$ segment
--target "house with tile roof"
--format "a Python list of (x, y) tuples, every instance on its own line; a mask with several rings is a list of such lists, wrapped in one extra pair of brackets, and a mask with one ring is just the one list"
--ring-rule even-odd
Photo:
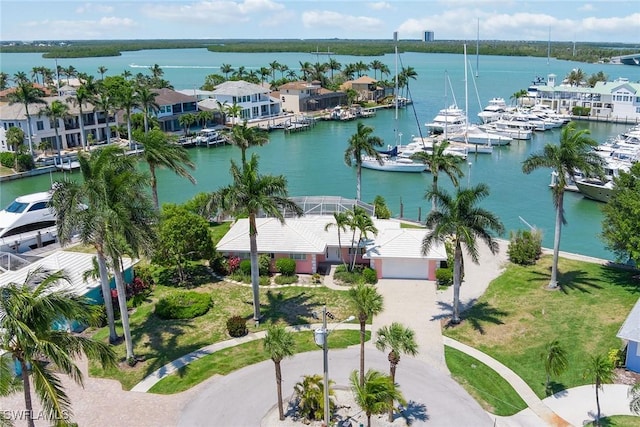
[[(241, 109), (238, 119), (247, 121), (272, 117), (279, 115), (282, 107), (279, 99), (271, 96), (271, 90), (260, 85), (240, 80), (235, 81), (227, 81), (217, 85), (213, 93), (213, 99), (219, 104), (229, 106), (238, 105)], [(231, 116), (226, 119), (233, 119)]]
[(377, 80), (365, 75), (354, 80), (350, 80), (344, 83), (340, 86), (341, 90), (345, 91), (349, 89), (352, 89), (358, 93), (357, 101), (377, 101), (385, 96), (385, 89), (379, 85)]
[(185, 94), (168, 88), (152, 89), (157, 95), (155, 100), (159, 107), (155, 114), (159, 121), (161, 130), (168, 132), (179, 132), (182, 128), (178, 121), (180, 116), (187, 113), (197, 113), (197, 102), (194, 96)]
[[(302, 274), (312, 274), (318, 272), (320, 264), (339, 263), (343, 260), (348, 261), (351, 255), (356, 255), (356, 263), (370, 266), (375, 269), (379, 278), (397, 278), (435, 280), (435, 271), (448, 259), (443, 245), (434, 245), (426, 256), (421, 254), (421, 243), (428, 230), (424, 229), (403, 229), (398, 221), (374, 219), (374, 224), (378, 231), (376, 236), (368, 236), (360, 242), (352, 240), (353, 232), (348, 230), (339, 234), (337, 227), (326, 228), (326, 225), (333, 222), (333, 217), (326, 215), (310, 215), (298, 218), (287, 218), (283, 224), (277, 218), (256, 218), (257, 230), (257, 246), (260, 254), (269, 254), (272, 260), (272, 268), (278, 258), (290, 258), (296, 260), (296, 272)], [(217, 244), (217, 250), (228, 256), (238, 256), (243, 259), (249, 258), (249, 220), (244, 218), (236, 221), (227, 233)]]
[(619, 330), (616, 336), (627, 342), (627, 347), (625, 365), (628, 370), (638, 373), (640, 373), (640, 300), (639, 298)]
[(331, 109), (339, 105), (347, 103), (346, 93), (340, 91), (336, 92), (323, 88), (318, 81), (309, 82), (303, 81), (298, 81), (294, 82), (289, 82), (279, 87), (277, 92), (273, 92), (274, 96), (279, 98), (282, 104), (283, 111), (298, 113)]

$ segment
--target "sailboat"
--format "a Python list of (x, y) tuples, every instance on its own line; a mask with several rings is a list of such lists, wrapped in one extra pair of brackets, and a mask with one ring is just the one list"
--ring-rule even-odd
[(404, 172), (421, 173), (427, 168), (424, 164), (416, 162), (409, 158), (399, 156), (398, 147), (399, 146), (398, 139), (398, 110), (399, 106), (398, 91), (398, 62), (397, 39), (397, 32), (394, 32), (395, 52), (395, 69), (396, 69), (394, 94), (395, 114), (395, 123), (394, 127), (395, 137), (395, 146), (391, 147), (385, 151), (379, 151), (379, 154), (382, 159), (381, 161), (374, 157), (366, 157), (362, 159), (361, 167), (381, 171), (398, 172)]

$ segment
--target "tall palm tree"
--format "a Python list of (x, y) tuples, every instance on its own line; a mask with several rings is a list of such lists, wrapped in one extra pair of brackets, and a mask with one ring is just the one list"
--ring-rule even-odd
[(305, 62), (299, 61), (300, 68), (301, 74), (302, 72), (302, 77), (304, 81), (308, 81), (308, 77), (309, 75), (312, 71), (312, 66), (310, 62), (306, 61)]
[(70, 85), (70, 78), (75, 77), (78, 75), (78, 71), (76, 69), (73, 65), (69, 65), (65, 70), (65, 73), (67, 77), (67, 84)]
[(269, 142), (268, 134), (263, 130), (257, 127), (248, 127), (246, 121), (242, 125), (234, 126), (231, 133), (230, 140), (232, 144), (241, 149), (241, 163), (244, 167), (246, 163), (246, 151), (251, 147), (264, 145)]
[(603, 172), (603, 159), (591, 149), (598, 143), (586, 135), (590, 134), (588, 129), (577, 130), (573, 122), (562, 128), (559, 146), (549, 143), (545, 145), (542, 152), (532, 154), (523, 162), (522, 169), (524, 173), (528, 174), (539, 168), (553, 168), (556, 180), (552, 186), (552, 194), (556, 217), (555, 222), (554, 247), (553, 262), (550, 282), (547, 288), (552, 289), (557, 288), (558, 260), (559, 255), (562, 225), (566, 223), (563, 205), (565, 189), (569, 180), (578, 170), (588, 176), (601, 176)]
[(33, 156), (33, 138), (31, 122), (31, 118), (29, 110), (29, 104), (46, 104), (46, 102), (42, 99), (45, 94), (41, 89), (35, 87), (32, 82), (28, 81), (26, 77), (23, 79), (18, 76), (20, 75), (16, 73), (15, 77), (17, 84), (16, 90), (9, 95), (9, 104), (19, 103), (23, 104), (25, 108), (25, 113), (27, 120), (27, 136), (30, 155)]
[(142, 85), (137, 88), (139, 106), (143, 109), (144, 115), (144, 125), (145, 133), (149, 132), (149, 127), (148, 120), (151, 113), (159, 110), (159, 106), (155, 99), (157, 95), (157, 93), (153, 91), (147, 86)]
[[(21, 390), (21, 377), (19, 380), (15, 374), (15, 363), (10, 353), (5, 353), (0, 356), (0, 398), (9, 396)], [(11, 414), (0, 413), (0, 426), (5, 427), (12, 427), (13, 425)]]
[(156, 210), (159, 210), (159, 202), (157, 188), (157, 182), (156, 169), (159, 167), (165, 167), (174, 172), (180, 176), (189, 179), (194, 185), (196, 182), (195, 178), (189, 173), (187, 169), (194, 169), (195, 165), (191, 160), (188, 153), (183, 146), (169, 142), (167, 134), (158, 129), (153, 129), (146, 134), (139, 131), (135, 132), (135, 139), (143, 145), (144, 149), (142, 153), (142, 158), (148, 163), (151, 177), (151, 186), (153, 201)]
[(284, 415), (282, 393), (282, 383), (281, 362), (284, 358), (293, 356), (295, 353), (295, 340), (292, 333), (287, 331), (283, 325), (270, 325), (267, 330), (267, 333), (264, 339), (264, 349), (274, 363), (275, 369), (279, 416), (280, 421), (284, 420)]
[(360, 387), (364, 384), (365, 351), (364, 347), (366, 331), (366, 323), (369, 318), (382, 312), (383, 310), (383, 299), (382, 295), (378, 293), (375, 287), (363, 283), (359, 283), (349, 289), (348, 294), (352, 304), (357, 314), (358, 320), (360, 324)]
[(242, 114), (243, 109), (242, 106), (234, 102), (232, 105), (228, 105), (225, 109), (226, 114), (228, 114), (232, 119), (232, 125), (236, 125), (238, 121)]
[(357, 173), (356, 200), (360, 200), (361, 196), (361, 174), (363, 155), (375, 158), (382, 166), (383, 162), (380, 153), (374, 148), (383, 146), (383, 141), (379, 136), (372, 135), (374, 130), (370, 127), (358, 121), (356, 133), (351, 136), (348, 142), (348, 146), (344, 155), (344, 161), (349, 167), (355, 162)]
[(258, 170), (258, 156), (253, 153), (249, 162), (240, 167), (232, 160), (230, 171), (232, 179), (232, 184), (217, 191), (211, 196), (215, 203), (223, 213), (229, 213), (236, 217), (249, 216), (249, 229), (251, 272), (254, 312), (254, 320), (260, 320), (259, 281), (259, 275), (256, 216), (260, 212), (277, 219), (284, 223), (285, 219), (281, 209), (285, 209), (299, 216), (302, 212), (301, 208), (295, 203), (288, 199), (287, 181), (284, 176), (259, 175)]
[(377, 79), (377, 71), (380, 70), (383, 64), (381, 61), (377, 60), (373, 60), (369, 65), (370, 69), (372, 69), (374, 72), (374, 79)]
[(568, 367), (568, 362), (566, 352), (561, 346), (558, 340), (549, 341), (545, 346), (545, 350), (542, 355), (546, 376), (546, 382), (545, 389), (550, 392), (551, 386), (551, 375), (558, 376), (562, 374)]
[(500, 249), (491, 232), (500, 234), (504, 232), (503, 224), (495, 214), (476, 205), (490, 193), (487, 185), (482, 183), (474, 187), (462, 189), (457, 188), (455, 198), (441, 188), (434, 192), (427, 192), (427, 198), (435, 197), (438, 209), (431, 211), (426, 220), (426, 227), (430, 230), (423, 240), (422, 245), (422, 253), (426, 255), (435, 242), (443, 242), (449, 238), (454, 249), (453, 284), (453, 314), (451, 323), (456, 324), (460, 323), (459, 306), (459, 295), (463, 270), (463, 243), (474, 264), (478, 262), (478, 239), (482, 240), (489, 248), (492, 254), (496, 254)]
[(22, 150), (22, 146), (24, 142), (24, 131), (20, 127), (14, 126), (6, 130), (6, 141), (8, 146), (11, 147), (14, 153), (14, 170), (18, 173), (18, 161), (19, 155)]
[[(375, 344), (377, 349), (384, 352), (389, 350), (388, 359), (390, 363), (390, 378), (392, 383), (395, 383), (395, 377), (396, 369), (402, 353), (406, 354), (410, 356), (415, 356), (418, 352), (418, 346), (415, 340), (415, 334), (413, 330), (397, 322), (393, 322), (390, 326), (384, 326), (377, 331), (377, 339)], [(393, 405), (390, 406), (389, 413), (389, 422), (393, 422)]]
[[(23, 284), (11, 283), (3, 287), (0, 297), (0, 311), (4, 314), (0, 319), (0, 327), (3, 331), (0, 341), (0, 349), (10, 354), (20, 367), (26, 408), (30, 415), (33, 410), (30, 375), (33, 379), (33, 386), (49, 419), (64, 420), (71, 411), (71, 403), (57, 375), (58, 371), (68, 375), (77, 383), (82, 385), (83, 379), (82, 373), (75, 363), (75, 359), (84, 354), (93, 359), (98, 359), (103, 366), (112, 367), (116, 365), (116, 357), (113, 351), (103, 343), (62, 330), (53, 330), (52, 325), (61, 319), (72, 320), (95, 327), (99, 322), (99, 311), (96, 306), (92, 306), (85, 297), (78, 296), (68, 288), (60, 287), (66, 279), (62, 272), (47, 273), (43, 270), (37, 269), (29, 272)], [(33, 417), (29, 417), (27, 421), (29, 427), (35, 426)]]
[(86, 137), (84, 125), (84, 115), (83, 106), (87, 105), (91, 101), (92, 96), (84, 85), (81, 85), (76, 91), (74, 95), (67, 98), (67, 102), (71, 102), (71, 103), (79, 108), (79, 121), (81, 133), (81, 144), (83, 149), (86, 150), (87, 148)]
[(234, 71), (233, 67), (229, 64), (223, 64), (220, 66), (220, 70), (225, 76), (225, 80), (228, 80), (228, 75)]
[(7, 72), (2, 71), (1, 73), (0, 71), (0, 90), (4, 90), (8, 88), (9, 76)]
[(281, 64), (276, 61), (274, 61), (270, 63), (269, 62), (269, 66), (272, 74), (272, 80), (275, 80), (275, 72), (279, 70), (280, 70)]
[(527, 96), (529, 92), (525, 89), (521, 89), (510, 96), (510, 99), (515, 102), (516, 106), (520, 106), (520, 99)]
[(608, 361), (606, 356), (601, 354), (591, 355), (588, 361), (583, 376), (587, 379), (593, 381), (595, 387), (595, 391), (597, 410), (595, 422), (596, 426), (600, 426), (601, 411), (599, 397), (599, 390), (603, 390), (603, 384), (609, 384), (613, 382), (615, 376), (613, 364)]
[(97, 70), (101, 77), (101, 80), (104, 80), (104, 74), (109, 70), (105, 67), (107, 66), (99, 66)]
[[(411, 156), (412, 159), (417, 160), (425, 164), (432, 175), (432, 186), (431, 191), (436, 192), (438, 188), (438, 180), (439, 172), (444, 172), (450, 179), (454, 186), (458, 187), (458, 178), (462, 177), (464, 173), (460, 167), (464, 160), (462, 157), (447, 153), (447, 149), (450, 144), (446, 139), (439, 143), (434, 142), (431, 152), (423, 151), (415, 153)], [(436, 210), (436, 200), (432, 197), (432, 210)]]
[[(189, 112), (178, 117), (178, 123), (182, 126), (184, 130), (185, 136), (187, 136), (190, 131), (190, 126), (194, 124), (198, 119), (198, 116)], [(198, 114), (202, 113), (206, 113), (208, 112), (202, 111)]]
[(127, 122), (127, 138), (130, 142), (132, 138), (131, 114), (133, 109), (140, 106), (139, 98), (133, 83), (127, 81), (125, 84), (118, 88), (116, 96), (118, 106), (124, 111), (124, 115)]
[(54, 127), (57, 155), (58, 159), (57, 160), (58, 164), (62, 165), (61, 152), (62, 141), (60, 138), (58, 130), (59, 126), (59, 120), (65, 118), (69, 116), (69, 106), (66, 104), (58, 100), (54, 100), (51, 104), (44, 107), (40, 110), (39, 114), (40, 116), (44, 115), (50, 120)]
[(354, 370), (350, 376), (351, 389), (355, 400), (359, 407), (365, 412), (367, 419), (367, 427), (371, 427), (371, 415), (376, 414), (380, 414), (393, 409), (393, 402), (398, 401), (404, 404), (405, 400), (397, 385), (389, 377), (378, 371), (371, 369), (367, 371), (364, 381), (358, 382), (358, 372)]
[[(351, 261), (350, 270), (353, 271), (355, 267), (357, 256), (360, 250), (363, 239), (367, 238), (369, 233), (376, 235), (378, 231), (373, 222), (372, 218), (364, 209), (354, 206), (353, 211), (348, 216), (348, 226), (352, 229), (353, 233), (351, 252), (352, 257)], [(358, 239), (355, 239), (356, 231), (358, 234)]]
[(116, 103), (114, 98), (104, 87), (100, 87), (95, 95), (91, 101), (94, 105), (96, 110), (104, 112), (105, 120), (105, 132), (106, 140), (107, 144), (110, 144), (111, 139), (110, 117), (111, 111), (114, 107)]
[(341, 262), (346, 266), (343, 255), (342, 251), (341, 236), (341, 232), (346, 232), (346, 229), (349, 224), (349, 215), (345, 212), (333, 212), (334, 222), (330, 222), (325, 225), (325, 231), (327, 231), (334, 226), (337, 227), (338, 233), (338, 241), (340, 254), (339, 254)]

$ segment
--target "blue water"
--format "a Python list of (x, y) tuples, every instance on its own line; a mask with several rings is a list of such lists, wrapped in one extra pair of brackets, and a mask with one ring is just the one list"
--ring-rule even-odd
[[(545, 143), (559, 141), (559, 130), (536, 134), (530, 142), (514, 142), (513, 146), (496, 149), (493, 155), (470, 156), (460, 185), (488, 183), (491, 193), (482, 205), (498, 214), (508, 231), (527, 227), (520, 218), (542, 230), (544, 246), (551, 247), (553, 239), (554, 209), (549, 188), (550, 170), (540, 170), (528, 175), (521, 173), (521, 163), (532, 152), (541, 150)], [(270, 133), (270, 143), (254, 150), (260, 157), (261, 173), (283, 174), (287, 177), (290, 195), (338, 195), (355, 198), (355, 170), (344, 165), (343, 158), (348, 139), (355, 131), (356, 123), (321, 122), (310, 131), (292, 134)], [(107, 75), (118, 74), (127, 69), (134, 73), (147, 71), (144, 67), (158, 63), (176, 89), (189, 89), (200, 86), (209, 73), (219, 73), (221, 63), (253, 69), (264, 67), (275, 60), (299, 71), (300, 62), (316, 62), (316, 55), (282, 53), (248, 54), (212, 53), (202, 49), (125, 52), (121, 57), (59, 60), (61, 66), (73, 65), (80, 71), (96, 74), (100, 65), (108, 67)], [(626, 77), (633, 81), (640, 81), (640, 67), (602, 64), (587, 64), (538, 58), (480, 56), (478, 78), (474, 80), (475, 70), (468, 75), (468, 110), (472, 120), (490, 98), (500, 96), (506, 99), (519, 90), (526, 88), (535, 77), (555, 73), (560, 81), (573, 68), (582, 68), (587, 75), (603, 70), (611, 78)], [(463, 55), (406, 53), (400, 56), (402, 65), (413, 67), (419, 75), (409, 83), (415, 109), (400, 110), (397, 123), (405, 143), (431, 120), (439, 109), (453, 102), (453, 94), (459, 106), (465, 106)], [(189, 152), (197, 167), (194, 173), (197, 186), (164, 170), (159, 173), (159, 195), (162, 202), (182, 202), (202, 191), (212, 191), (229, 182), (229, 158), (239, 159), (239, 149), (228, 146), (219, 148), (193, 148)], [(402, 174), (363, 170), (362, 199), (368, 201), (381, 194), (395, 215), (399, 215), (402, 202), (405, 217), (418, 218), (420, 207), (422, 220), (430, 207), (423, 195), (432, 182), (429, 174)], [(561, 250), (610, 259), (614, 258), (598, 237), (601, 230), (602, 204), (585, 199), (578, 194), (568, 193), (564, 199), (568, 225), (563, 228)], [(52, 174), (0, 184), (0, 205), (7, 205), (16, 195), (47, 189), (61, 174)], [(54, 68), (54, 61), (35, 54), (14, 54), (0, 53), (1, 70), (10, 74), (42, 65)], [(375, 117), (364, 120), (386, 143), (393, 144), (396, 122), (393, 110), (381, 110)], [(594, 139), (600, 141), (626, 130), (626, 125), (582, 123), (578, 125), (589, 128)], [(394, 70), (394, 56), (381, 57), (334, 57), (343, 64), (379, 59)], [(469, 61), (475, 69), (475, 57), (469, 56)], [(444, 176), (439, 181), (451, 189)]]

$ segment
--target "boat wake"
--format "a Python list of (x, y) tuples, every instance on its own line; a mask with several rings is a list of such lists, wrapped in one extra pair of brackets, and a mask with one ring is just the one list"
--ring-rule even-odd
[[(221, 66), (214, 66), (188, 65), (161, 65), (160, 67), (164, 69), (166, 68), (171, 69), (219, 69)], [(147, 65), (129, 64), (129, 68), (143, 68), (148, 69), (152, 67), (152, 65)]]

